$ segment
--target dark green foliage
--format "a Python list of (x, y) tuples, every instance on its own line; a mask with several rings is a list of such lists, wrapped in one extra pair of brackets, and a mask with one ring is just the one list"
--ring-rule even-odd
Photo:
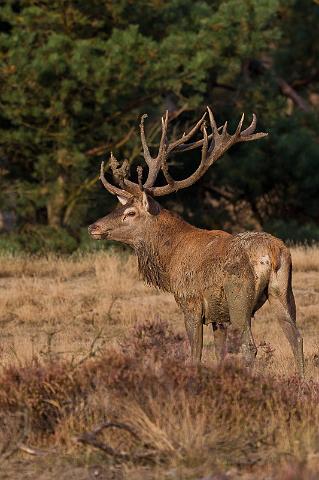
[(319, 242), (319, 228), (318, 224), (312, 223), (305, 223), (301, 224), (294, 220), (290, 220), (272, 219), (270, 222), (265, 224), (265, 230), (280, 238), (281, 238), (285, 241), (291, 241), (292, 238), (295, 243), (301, 243), (305, 242), (310, 244), (313, 242)]
[(48, 251), (59, 253), (71, 253), (77, 249), (78, 243), (72, 235), (68, 233), (65, 229), (52, 227), (44, 225), (29, 225), (17, 232), (13, 232), (0, 236), (0, 250), (4, 250), (10, 252), (15, 253), (23, 251), (33, 254), (40, 253), (45, 253)]
[[(220, 194), (213, 189), (217, 186), (228, 192), (227, 205), (235, 208), (244, 198), (252, 211), (254, 220), (263, 228), (275, 218), (283, 218), (300, 225), (318, 223), (318, 98), (318, 45), (316, 41), (319, 7), (316, 2), (271, 0), (158, 1), (118, 2), (52, 0), (44, 2), (6, 0), (0, 8), (0, 42), (1, 56), (0, 79), (0, 208), (14, 209), (18, 216), (18, 227), (29, 225), (48, 225), (54, 228), (69, 228), (76, 232), (109, 209), (113, 200), (102, 190), (96, 179), (100, 161), (112, 148), (119, 158), (127, 157), (133, 165), (141, 157), (137, 130), (138, 118), (144, 111), (151, 115), (147, 130), (153, 132), (152, 143), (156, 143), (159, 132), (154, 128), (166, 107), (173, 111), (184, 110), (174, 123), (177, 132), (196, 119), (207, 103), (214, 107), (219, 122), (230, 119), (230, 129), (242, 112), (257, 112), (261, 127), (270, 132), (269, 140), (242, 146), (232, 151), (189, 192), (167, 200), (171, 203), (182, 200), (184, 211), (198, 225), (234, 228), (237, 222), (222, 202), (215, 211), (203, 199), (211, 198), (220, 201)], [(279, 77), (288, 83), (304, 102), (301, 106), (284, 96), (278, 82)], [(184, 176), (192, 170), (192, 154), (178, 159), (174, 173)], [(255, 225), (248, 221), (238, 224), (238, 229)]]

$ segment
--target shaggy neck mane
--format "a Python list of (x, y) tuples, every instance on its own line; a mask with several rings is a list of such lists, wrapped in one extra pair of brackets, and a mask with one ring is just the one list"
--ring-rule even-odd
[(169, 291), (169, 277), (165, 267), (162, 263), (161, 259), (158, 252), (154, 246), (149, 244), (145, 242), (141, 242), (135, 249), (138, 259), (138, 268), (145, 282), (150, 285), (154, 286), (159, 289)]
[(144, 239), (139, 242), (135, 247), (135, 251), (138, 258), (138, 269), (146, 283), (162, 290), (170, 291), (170, 286), (169, 267), (172, 255), (174, 254), (174, 248), (181, 239), (185, 231), (192, 228), (194, 228), (178, 216), (168, 211), (163, 209), (158, 216), (157, 221), (152, 230), (149, 234), (146, 233)]

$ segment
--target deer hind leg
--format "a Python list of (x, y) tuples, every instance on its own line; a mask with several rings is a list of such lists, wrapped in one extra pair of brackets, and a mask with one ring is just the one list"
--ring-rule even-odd
[(276, 309), (278, 316), (279, 323), (291, 347), (293, 352), (298, 373), (302, 378), (304, 375), (304, 365), (303, 340), (296, 325), (296, 310), (294, 297), (292, 289), (291, 280), (292, 275), (291, 270), (291, 264), (290, 255), (288, 255), (282, 259), (282, 264), (278, 271), (271, 274), (268, 291), (270, 304), (274, 306)]
[(227, 340), (227, 327), (225, 324), (213, 322), (212, 325), (213, 332), (214, 338), (214, 343), (215, 355), (218, 362), (222, 362), (224, 359), (227, 352), (226, 344)]
[(253, 367), (254, 362), (257, 354), (257, 350), (251, 330), (251, 321), (254, 298), (254, 285), (250, 282), (240, 282), (237, 278), (233, 281), (229, 282), (229, 284), (225, 289), (229, 312), (231, 325), (230, 328), (232, 345), (230, 347), (230, 351), (233, 346), (233, 351), (241, 351), (246, 367)]

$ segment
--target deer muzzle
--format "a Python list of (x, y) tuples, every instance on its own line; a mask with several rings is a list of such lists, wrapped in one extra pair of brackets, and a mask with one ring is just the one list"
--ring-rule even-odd
[(108, 230), (103, 229), (102, 231), (101, 227), (97, 224), (93, 224), (88, 227), (88, 232), (90, 236), (94, 239), (100, 239), (107, 238), (108, 234)]

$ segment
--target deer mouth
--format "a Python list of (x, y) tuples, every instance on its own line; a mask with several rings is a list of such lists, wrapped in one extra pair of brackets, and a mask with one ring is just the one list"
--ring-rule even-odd
[(109, 236), (110, 230), (106, 230), (102, 232), (101, 231), (99, 228), (92, 228), (91, 225), (88, 229), (89, 235), (90, 235), (92, 239), (98, 240), (105, 239)]
[(99, 233), (90, 233), (91, 238), (95, 239), (97, 240), (102, 239), (102, 235)]
[(107, 239), (109, 236), (110, 231), (108, 231), (101, 233), (95, 232), (91, 232), (90, 234), (91, 238), (96, 239), (94, 240), (98, 240)]

